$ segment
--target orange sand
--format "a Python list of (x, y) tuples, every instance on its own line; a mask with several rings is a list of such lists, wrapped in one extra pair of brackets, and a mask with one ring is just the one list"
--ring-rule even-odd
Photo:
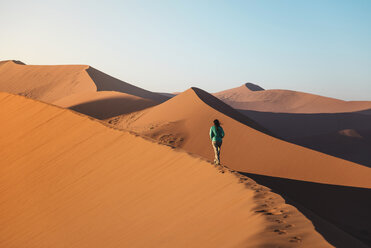
[(140, 97), (124, 93), (112, 91), (99, 91), (97, 92), (87, 92), (70, 95), (54, 102), (53, 104), (64, 108), (68, 108), (76, 111), (93, 117), (99, 119), (105, 119), (123, 114), (125, 114), (145, 109), (146, 108), (154, 106), (158, 104), (158, 102)]
[[(142, 109), (146, 107), (153, 106), (168, 99), (166, 96), (148, 91), (114, 78), (87, 65), (58, 65), (54, 66), (34, 65), (25, 65), (20, 62), (10, 61), (4, 61), (0, 63), (0, 91), (23, 95), (35, 99), (65, 107), (70, 107), (75, 110), (94, 117), (102, 119)], [(113, 93), (100, 93), (103, 91), (109, 91)], [(108, 113), (103, 110), (109, 108)]]
[[(371, 181), (371, 169), (366, 167), (283, 141), (258, 131), (253, 128), (269, 133), (258, 124), (206, 92), (196, 88), (192, 88), (160, 105), (124, 116), (112, 118), (107, 122), (120, 128), (129, 129), (173, 146), (177, 146), (212, 160), (213, 152), (208, 134), (213, 119), (217, 118), (221, 121), (226, 133), (226, 137), (223, 141), (221, 158), (222, 164), (239, 171), (244, 172), (259, 182), (272, 188), (289, 199), (315, 223), (316, 229), (337, 247), (366, 247), (370, 242), (368, 231), (371, 227), (369, 220), (370, 214), (369, 210)], [(339, 235), (338, 230), (344, 231)]]
[[(0, 247), (90, 247), (276, 247), (331, 247), (314, 229), (312, 224), (294, 208), (284, 204), (281, 198), (248, 179), (244, 183), (233, 173), (221, 173), (204, 160), (143, 139), (127, 132), (111, 129), (98, 122), (69, 111), (19, 96), (0, 93), (0, 154), (1, 160), (0, 175)], [(194, 95), (193, 90), (184, 95)], [(194, 96), (194, 101), (199, 102)]]
[[(371, 170), (367, 167), (330, 156), (277, 139), (262, 133), (248, 126), (250, 124), (256, 128), (260, 128), (245, 116), (247, 125), (242, 124), (244, 116), (209, 94), (197, 88), (192, 88), (160, 105), (135, 113), (111, 119), (110, 123), (115, 124), (119, 127), (133, 130), (156, 139), (180, 146), (186, 150), (213, 160), (213, 153), (208, 135), (209, 129), (212, 124), (212, 120), (217, 118), (221, 121), (226, 133), (222, 150), (222, 162), (230, 168), (240, 171), (251, 173), (320, 183), (367, 188), (371, 188)], [(240, 122), (228, 116), (234, 116), (239, 118)], [(219, 108), (222, 112), (215, 110)]]
[(249, 89), (246, 85), (242, 85), (242, 86), (212, 94), (236, 109), (261, 111), (268, 112), (300, 113), (329, 113), (350, 112), (371, 109), (371, 101), (345, 101), (336, 99), (307, 93), (288, 90), (262, 90), (254, 91)]

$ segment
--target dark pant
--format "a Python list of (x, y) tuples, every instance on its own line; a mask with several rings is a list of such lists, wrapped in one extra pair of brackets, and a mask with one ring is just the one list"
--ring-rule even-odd
[(223, 141), (212, 141), (212, 145), (214, 150), (215, 156), (214, 162), (217, 164), (220, 164), (220, 153), (222, 142)]

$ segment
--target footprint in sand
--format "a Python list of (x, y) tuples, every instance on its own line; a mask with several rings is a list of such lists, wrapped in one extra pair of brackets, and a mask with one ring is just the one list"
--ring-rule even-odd
[(287, 231), (282, 229), (276, 229), (273, 231), (280, 235), (287, 234)]
[(262, 213), (266, 215), (281, 215), (281, 212), (278, 212), (272, 209), (267, 209), (269, 210), (264, 209), (262, 210), (258, 210), (254, 212), (258, 213)]
[(286, 210), (281, 210), (279, 211), (283, 214), (288, 214), (290, 212)]
[(275, 220), (276, 222), (281, 224), (282, 223), (286, 223), (286, 221), (278, 219)]
[(239, 178), (239, 183), (243, 183), (248, 180), (246, 179), (248, 178)]
[(299, 243), (302, 241), (302, 238), (298, 236), (296, 236), (291, 238), (290, 238), (289, 242), (290, 240), (290, 242)]
[(225, 173), (225, 171), (224, 167), (218, 166), (216, 166), (217, 169), (219, 173)]

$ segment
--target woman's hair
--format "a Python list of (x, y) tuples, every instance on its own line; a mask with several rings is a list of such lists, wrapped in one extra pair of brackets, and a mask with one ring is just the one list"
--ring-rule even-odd
[(218, 127), (220, 127), (220, 123), (218, 119), (216, 119), (213, 121), (215, 126)]

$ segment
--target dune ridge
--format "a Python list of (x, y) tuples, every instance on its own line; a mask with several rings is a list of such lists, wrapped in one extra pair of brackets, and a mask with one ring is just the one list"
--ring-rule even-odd
[(148, 99), (124, 93), (113, 91), (99, 91), (95, 92), (87, 92), (70, 95), (54, 102), (53, 104), (64, 108), (68, 108), (73, 110), (101, 120), (109, 118), (123, 114), (125, 114), (141, 110), (158, 104), (158, 102)]
[(245, 84), (241, 86), (212, 94), (217, 97), (229, 105), (236, 109), (281, 113), (332, 113), (351, 112), (371, 109), (371, 101), (346, 101), (297, 91), (276, 89), (253, 91), (249, 89)]
[[(254, 129), (257, 124), (251, 120), (251, 128), (227, 115), (234, 116), (235, 110), (206, 92), (196, 88), (191, 88), (183, 93), (159, 105), (129, 115), (113, 118), (109, 122), (122, 128), (126, 128), (156, 138), (165, 135), (182, 136), (183, 141), (178, 145), (186, 150), (212, 160), (213, 154), (208, 136), (208, 132), (213, 119), (217, 118), (222, 122), (227, 134), (224, 141), (222, 161), (231, 168), (239, 171), (272, 176), (322, 183), (369, 188), (371, 187), (371, 172), (368, 168), (340, 159), (333, 157), (283, 141), (265, 134)], [(223, 113), (215, 110), (223, 108)], [(271, 156), (264, 156), (268, 151)], [(203, 100), (209, 101), (206, 104)]]
[[(368, 203), (367, 199), (371, 186), (371, 170), (367, 167), (302, 147), (267, 135), (254, 129), (246, 123), (234, 119), (235, 110), (221, 101), (206, 92), (196, 88), (191, 88), (183, 93), (159, 105), (134, 113), (109, 119), (108, 123), (117, 127), (134, 131), (173, 146), (180, 147), (188, 151), (209, 159), (213, 160), (213, 152), (208, 134), (213, 119), (217, 118), (221, 121), (226, 133), (223, 143), (221, 158), (222, 163), (230, 168), (250, 176), (255, 180), (260, 180), (260, 176), (269, 177), (269, 180), (261, 180), (262, 184), (275, 189), (279, 194), (287, 195), (280, 188), (283, 182), (288, 181), (287, 192), (294, 205), (298, 204), (303, 206), (330, 223), (350, 235), (359, 242), (370, 243), (366, 230), (370, 230), (371, 226), (367, 219), (371, 217), (367, 207)], [(333, 238), (334, 229), (323, 228), (321, 221), (317, 222), (318, 218), (311, 216), (316, 223), (320, 223), (316, 228), (327, 238), (332, 240), (337, 247), (358, 247), (358, 245), (350, 245), (345, 242), (339, 242), (337, 238)], [(315, 194), (322, 199), (326, 199), (327, 205), (317, 206), (313, 189), (317, 189)], [(352, 195), (356, 199), (350, 205), (342, 195)], [(337, 211), (329, 211), (328, 206)], [(305, 199), (315, 199), (309, 202)], [(302, 194), (308, 197), (303, 199)]]
[[(53, 65), (48, 66), (42, 65), (26, 65), (20, 62), (12, 61), (3, 61), (0, 67), (0, 91), (23, 95), (35, 99), (65, 107), (71, 107), (83, 104), (84, 108), (73, 108), (80, 112), (98, 118), (103, 115), (102, 110), (104, 108), (109, 107), (112, 113), (123, 114), (134, 108), (132, 102), (134, 97), (137, 106), (145, 107), (152, 106), (167, 100), (169, 98), (160, 94), (148, 91), (117, 79), (106, 74), (88, 65)], [(111, 91), (116, 92), (111, 97), (103, 91)], [(104, 94), (105, 101), (101, 101)], [(93, 101), (93, 106), (89, 107)], [(113, 116), (106, 116), (108, 118)]]
[(64, 109), (15, 95), (0, 92), (0, 120), (1, 124), (0, 155), (2, 159), (0, 182), (0, 223), (5, 228), (0, 229), (0, 246), (5, 247), (172, 247), (271, 247), (275, 246), (294, 247), (331, 247), (313, 228), (312, 224), (293, 207), (285, 204), (281, 198), (248, 178), (240, 176), (232, 171), (221, 173), (204, 160), (162, 145), (155, 144), (129, 133), (106, 127), (99, 122)]

